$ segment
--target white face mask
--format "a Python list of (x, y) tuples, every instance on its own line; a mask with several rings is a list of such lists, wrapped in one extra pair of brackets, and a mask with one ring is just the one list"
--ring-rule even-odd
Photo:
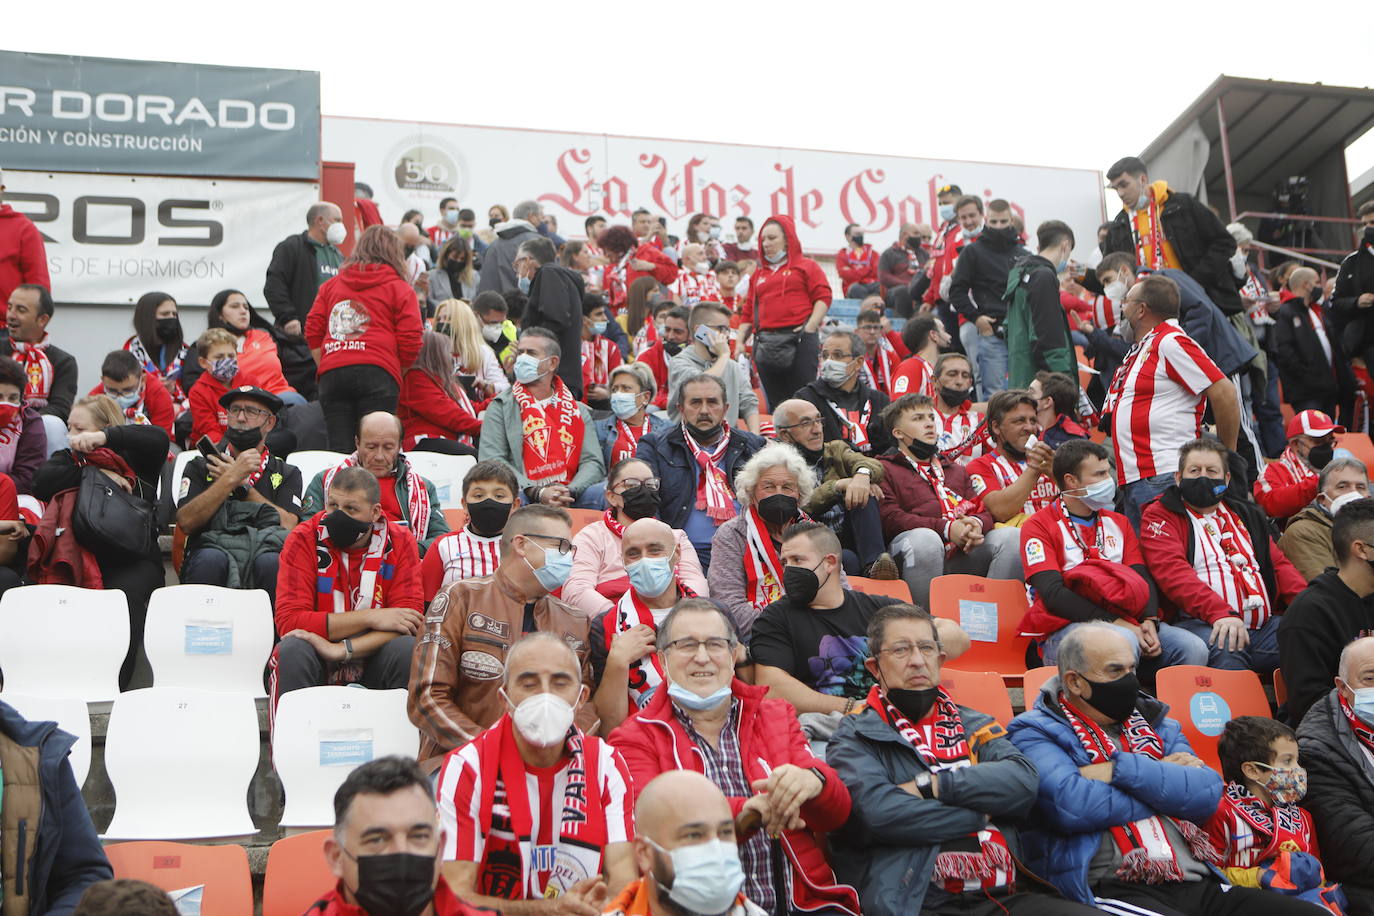
[(332, 223), (327, 229), (326, 234), (326, 240), (331, 244), (336, 246), (342, 244), (345, 240), (347, 236), (347, 229), (343, 223)]
[(1330, 501), (1330, 514), (1334, 517), (1341, 508), (1350, 503), (1356, 500), (1366, 498), (1366, 494), (1361, 493), (1355, 489), (1342, 494)]
[(496, 343), (503, 336), (503, 325), (499, 324), (484, 324), (481, 332), (484, 339), (490, 343)]
[(1113, 302), (1121, 302), (1124, 298), (1129, 288), (1126, 282), (1121, 280), (1117, 280), (1104, 286), (1104, 295)]
[(531, 743), (541, 747), (553, 747), (564, 740), (573, 724), (575, 711), (565, 700), (553, 693), (539, 693), (525, 699), (513, 710), (512, 719), (520, 734)]

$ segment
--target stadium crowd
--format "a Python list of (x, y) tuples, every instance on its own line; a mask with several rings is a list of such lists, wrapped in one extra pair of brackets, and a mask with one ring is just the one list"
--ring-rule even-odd
[[(700, 212), (680, 229), (644, 208), (619, 225), (593, 215), (571, 241), (535, 200), (489, 208), (486, 225), (454, 198), (385, 226), (365, 184), (351, 209), (320, 201), (271, 253), (260, 295), (210, 289), (209, 328), (188, 336), (172, 296), (149, 291), (83, 397), (39, 232), (6, 204), (0, 215), (0, 590), (47, 582), (123, 590), (132, 626), (120, 687), (133, 680), (150, 594), (166, 580), (158, 542), (90, 522), (89, 492), (174, 524), (178, 581), (266, 591), (278, 637), (266, 675), (271, 707), (288, 691), (329, 683), (406, 689), (420, 753), (363, 764), (340, 787), (327, 857), (339, 883), (311, 913), (712, 914), (1199, 914), (1374, 913), (1374, 512), (1366, 466), (1341, 437), (1367, 431), (1374, 307), (1374, 202), (1361, 206), (1355, 250), (1327, 277), (1302, 258), (1264, 264), (1250, 232), (1125, 157), (1105, 173), (1121, 209), (1090, 244), (1054, 218), (1029, 228), (1011, 203), (940, 187), (937, 225), (904, 225), (886, 250), (847, 225), (831, 278), (803, 249), (790, 215), (723, 220)], [(0, 700), (0, 897), (7, 913), (160, 912), (141, 886), (112, 878), (60, 747)], [(991, 636), (973, 615), (931, 615), (932, 583), (950, 573), (1025, 583), (1026, 666), (1055, 669), (1010, 723), (959, 701), (945, 668)], [(1180, 716), (1153, 695), (1161, 671), (1180, 665), (1252, 671), (1286, 690), (1272, 716), (1228, 720), (1210, 764), (1187, 742)], [(459, 511), (445, 513), (425, 453), (466, 458)], [(324, 447), (344, 457), (305, 479), (292, 453)], [(199, 453), (171, 479), (180, 452)]]

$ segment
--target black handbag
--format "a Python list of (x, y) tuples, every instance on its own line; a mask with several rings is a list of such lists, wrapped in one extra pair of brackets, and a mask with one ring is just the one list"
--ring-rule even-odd
[(72, 520), (73, 532), (81, 546), (101, 556), (132, 559), (145, 558), (152, 554), (156, 546), (155, 507), (145, 499), (126, 492), (98, 467), (88, 465), (81, 468), (81, 481)]
[(778, 330), (768, 330), (756, 332), (754, 346), (754, 361), (759, 368), (781, 372), (791, 369), (797, 362), (797, 356), (802, 335), (802, 331)]

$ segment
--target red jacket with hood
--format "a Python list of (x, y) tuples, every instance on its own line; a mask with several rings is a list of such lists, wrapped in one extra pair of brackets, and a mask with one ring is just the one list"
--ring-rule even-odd
[[(809, 912), (828, 907), (857, 916), (860, 904), (855, 889), (838, 881), (815, 837), (840, 827), (847, 821), (851, 808), (850, 793), (833, 768), (812, 754), (793, 708), (784, 700), (764, 698), (768, 690), (734, 679), (731, 691), (740, 702), (738, 729), (740, 755), (747, 781), (766, 779), (770, 770), (788, 763), (825, 774), (822, 792), (800, 809), (808, 829), (785, 831), (779, 839), (791, 869), (793, 899), (790, 909)], [(656, 690), (648, 705), (617, 727), (607, 740), (621, 755), (639, 789), (665, 770), (684, 769), (705, 773), (701, 755), (674, 714), (666, 687)], [(738, 816), (748, 798), (726, 796), (734, 816)]]
[(833, 298), (829, 280), (816, 262), (804, 256), (792, 219), (787, 216), (771, 216), (760, 228), (760, 234), (771, 221), (783, 231), (787, 246), (785, 259), (774, 266), (769, 264), (760, 251), (759, 265), (749, 286), (745, 320), (755, 323), (755, 330), (789, 330), (804, 324), (810, 319), (815, 302), (822, 301), (829, 305)]
[(27, 283), (37, 284), (51, 290), (44, 244), (40, 232), (28, 217), (7, 205), (0, 205), (0, 321), (6, 317), (9, 294), (18, 286)]
[[(942, 516), (937, 495), (926, 481), (919, 476), (899, 451), (878, 458), (883, 465), (884, 475), (881, 485), (883, 493), (879, 506), (883, 535), (888, 541), (907, 531), (924, 528), (935, 531), (948, 542), (948, 524)], [(976, 507), (979, 503), (964, 468), (952, 461), (936, 458), (941, 461), (945, 486)], [(992, 532), (995, 524), (993, 517), (985, 510), (977, 512), (967, 511), (967, 515), (976, 517), (981, 521), (984, 533)]]
[(319, 374), (350, 365), (375, 365), (387, 371), (400, 386), (403, 371), (410, 366), (419, 352), (423, 330), (418, 300), (414, 291), (390, 266), (381, 264), (351, 264), (321, 286), (306, 321), (305, 335), (311, 350), (320, 349)]

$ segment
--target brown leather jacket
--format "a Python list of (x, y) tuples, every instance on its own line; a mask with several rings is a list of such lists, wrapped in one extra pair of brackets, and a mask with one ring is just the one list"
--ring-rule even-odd
[[(427, 610), (425, 632), (414, 648), (409, 685), (408, 715), (422, 734), (419, 758), (426, 772), (437, 768), (447, 752), (466, 743), (498, 720), (508, 707), (500, 694), (507, 651), (522, 634), (527, 598), (501, 569), (493, 576), (457, 581), (437, 594)], [(583, 680), (589, 690), (594, 688), (588, 656), (588, 620), (562, 600), (546, 595), (534, 599), (533, 615), (537, 630), (560, 634), (573, 648), (583, 664)], [(593, 704), (585, 702), (576, 723), (586, 732), (594, 734), (598, 724)]]

